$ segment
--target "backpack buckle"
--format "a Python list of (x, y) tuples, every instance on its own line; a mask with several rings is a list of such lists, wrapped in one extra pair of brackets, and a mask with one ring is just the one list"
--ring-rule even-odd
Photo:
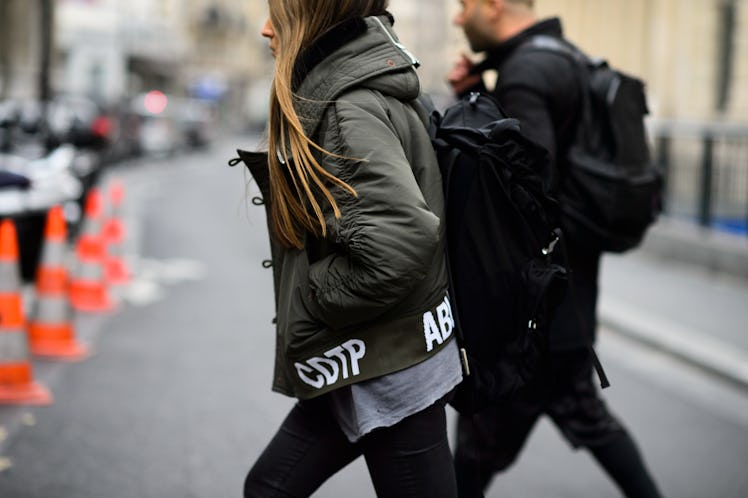
[(554, 237), (548, 245), (548, 246), (543, 248), (542, 250), (542, 254), (546, 256), (550, 255), (553, 252), (556, 245), (559, 241), (559, 235), (554, 233)]

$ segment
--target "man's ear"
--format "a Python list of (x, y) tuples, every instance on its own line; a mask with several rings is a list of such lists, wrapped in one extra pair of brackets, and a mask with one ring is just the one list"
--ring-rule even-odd
[(484, 14), (488, 19), (492, 20), (496, 20), (503, 13), (506, 8), (506, 4), (505, 0), (483, 0)]

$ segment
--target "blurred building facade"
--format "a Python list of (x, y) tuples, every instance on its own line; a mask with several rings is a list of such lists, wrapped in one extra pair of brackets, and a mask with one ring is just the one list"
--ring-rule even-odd
[[(458, 43), (458, 30), (451, 28), (448, 4), (442, 1), (426, 0), (390, 0), (390, 8), (395, 18), (395, 29), (401, 40), (420, 61), (419, 75), (421, 79), (423, 87), (429, 91), (438, 102), (446, 99), (450, 93), (444, 82), (445, 72), (449, 67), (445, 65), (448, 48)], [(450, 34), (452, 39), (450, 44)]]
[(60, 92), (83, 95), (105, 102), (113, 102), (135, 93), (153, 88), (171, 92), (179, 83), (183, 62), (188, 54), (188, 45), (183, 26), (182, 0), (57, 0), (55, 38), (56, 43), (55, 74), (56, 89)]
[(538, 9), (545, 15), (558, 15), (562, 17), (569, 36), (590, 53), (604, 56), (621, 68), (642, 76), (648, 85), (653, 115), (665, 118), (739, 120), (748, 119), (748, 5), (745, 0), (580, 0), (538, 0)]
[(271, 60), (259, 33), (267, 8), (265, 2), (249, 2), (242, 0), (57, 0), (56, 25), (56, 90), (65, 93), (82, 94), (106, 103), (116, 102), (150, 90), (159, 90), (168, 94), (198, 98), (214, 103), (225, 111), (229, 119), (243, 119), (249, 111), (248, 99), (259, 80), (268, 85)]
[(209, 99), (219, 98), (226, 115), (228, 111), (241, 109), (242, 118), (259, 123), (265, 121), (269, 85), (272, 74), (272, 58), (265, 42), (260, 35), (260, 29), (267, 15), (267, 2), (239, 0), (185, 0), (184, 5), (187, 13), (186, 26), (190, 47), (190, 55), (185, 67), (185, 82), (189, 91), (196, 96)]
[(41, 28), (41, 10), (39, 2), (31, 2), (27, 0), (0, 0), (0, 100), (9, 98), (26, 99), (32, 99), (38, 96), (42, 33)]
[[(617, 67), (642, 77), (646, 81), (653, 116), (664, 118), (741, 121), (748, 121), (748, 1), (742, 0), (536, 0), (536, 9), (540, 17), (558, 16), (562, 18), (567, 36), (590, 54), (603, 57)], [(391, 8), (397, 18), (398, 33), (424, 63), (421, 70), (425, 85), (433, 93), (449, 92), (443, 78), (460, 52), (470, 53), (459, 28), (453, 26), (452, 20), (459, 7), (458, 0), (391, 0)]]
[[(268, 9), (265, 1), (221, 0), (1, 0), (0, 13), (0, 98), (29, 98), (38, 95), (41, 45), (40, 4), (52, 3), (56, 11), (54, 33), (46, 33), (54, 39), (51, 80), (54, 91), (87, 95), (102, 100), (113, 100), (152, 88), (222, 99), (230, 109), (244, 109), (261, 120), (273, 64), (259, 31)], [(535, 0), (540, 16), (560, 15), (570, 37), (591, 54), (603, 56), (615, 65), (640, 76), (647, 82), (652, 112), (655, 117), (701, 120), (746, 121), (748, 109), (748, 0)], [(459, 29), (451, 21), (460, 4), (457, 0), (390, 0), (398, 33), (422, 63), (420, 73), (426, 89), (438, 97), (451, 94), (443, 79), (459, 52), (468, 50)]]

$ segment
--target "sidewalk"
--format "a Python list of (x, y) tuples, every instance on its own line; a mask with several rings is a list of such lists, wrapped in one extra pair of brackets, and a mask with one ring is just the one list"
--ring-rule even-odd
[(748, 239), (701, 230), (690, 225), (664, 220), (650, 230), (646, 241), (640, 249), (624, 255), (606, 255), (603, 261), (599, 310), (600, 325), (653, 347), (659, 348), (692, 364), (748, 389)]

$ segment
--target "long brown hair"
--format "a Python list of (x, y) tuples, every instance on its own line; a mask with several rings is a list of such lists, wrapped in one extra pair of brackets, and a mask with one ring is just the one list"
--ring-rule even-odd
[(316, 39), (334, 25), (346, 19), (384, 14), (389, 0), (269, 0), (270, 19), (278, 45), (273, 83), (271, 89), (268, 133), (270, 186), (272, 199), (271, 214), (274, 232), (281, 244), (288, 247), (303, 248), (303, 234), (305, 230), (319, 236), (326, 236), (326, 225), (320, 201), (326, 202), (332, 209), (336, 218), (340, 218), (340, 210), (329, 188), (340, 187), (355, 197), (356, 192), (350, 185), (326, 171), (314, 157), (313, 150), (332, 155), (305, 135), (300, 119), (293, 106), (296, 97), (292, 87), (294, 65), (299, 55)]

